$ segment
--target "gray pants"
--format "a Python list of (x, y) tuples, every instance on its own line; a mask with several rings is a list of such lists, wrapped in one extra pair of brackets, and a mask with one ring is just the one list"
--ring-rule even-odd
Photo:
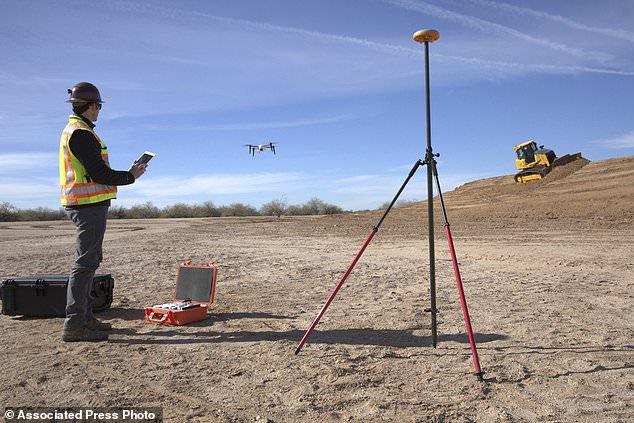
[(76, 254), (75, 261), (70, 275), (67, 292), (66, 317), (63, 329), (73, 331), (82, 329), (88, 321), (93, 320), (91, 294), (94, 274), (102, 259), (102, 245), (106, 227), (106, 221), (108, 206), (96, 206), (74, 209), (67, 209), (66, 213), (76, 226)]

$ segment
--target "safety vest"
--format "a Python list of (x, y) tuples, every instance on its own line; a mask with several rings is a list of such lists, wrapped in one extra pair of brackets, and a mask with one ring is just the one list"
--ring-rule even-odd
[(106, 145), (87, 123), (86, 123), (78, 116), (74, 114), (69, 116), (69, 121), (63, 131), (60, 139), (59, 160), (59, 168), (61, 192), (61, 205), (68, 206), (92, 204), (116, 198), (117, 189), (116, 186), (104, 185), (92, 181), (85, 168), (82, 164), (75, 156), (70, 149), (69, 144), (70, 139), (74, 131), (79, 129), (91, 132), (99, 142), (101, 150), (101, 156), (109, 167), (108, 153)]

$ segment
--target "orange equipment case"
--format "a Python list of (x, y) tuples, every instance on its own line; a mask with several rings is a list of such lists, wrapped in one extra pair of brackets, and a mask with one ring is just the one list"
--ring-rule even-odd
[(186, 302), (193, 304), (198, 304), (201, 306), (189, 308), (182, 310), (170, 310), (159, 306), (145, 307), (145, 320), (154, 323), (174, 325), (182, 325), (206, 319), (209, 305), (214, 301), (218, 271), (213, 261), (203, 265), (192, 265), (190, 259), (180, 264), (178, 271), (175, 290), (173, 297), (174, 301)]

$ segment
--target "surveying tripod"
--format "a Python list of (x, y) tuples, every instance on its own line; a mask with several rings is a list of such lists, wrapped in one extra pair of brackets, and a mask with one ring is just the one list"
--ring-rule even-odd
[(425, 159), (416, 161), (405, 180), (387, 208), (367, 237), (341, 279), (329, 296), (326, 302), (302, 338), (295, 350), (295, 355), (299, 353), (330, 304), (351, 273), (360, 258), (403, 191), (420, 166), (427, 165), (427, 189), (429, 260), (429, 273), (431, 305), (429, 309), (431, 315), (432, 347), (437, 348), (437, 319), (435, 273), (434, 217), (433, 202), (433, 184), (435, 180), (444, 222), (444, 231), (447, 239), (464, 320), (471, 351), (472, 359), (475, 373), (479, 381), (483, 381), (483, 374), (480, 365), (470, 319), (450, 226), (442, 193), (435, 158), (440, 155), (433, 152), (431, 141), (430, 97), (429, 70), (429, 44), (439, 39), (439, 33), (434, 30), (421, 30), (414, 34), (413, 39), (417, 42), (423, 43), (425, 47), (425, 78), (426, 100), (426, 132), (427, 144)]

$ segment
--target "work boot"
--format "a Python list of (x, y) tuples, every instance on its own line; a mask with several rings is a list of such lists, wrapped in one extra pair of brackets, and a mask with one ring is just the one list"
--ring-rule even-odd
[(62, 334), (62, 340), (66, 342), (91, 342), (108, 341), (108, 334), (104, 332), (96, 331), (85, 327), (78, 330), (72, 331), (68, 330), (64, 330)]
[(111, 329), (112, 329), (112, 325), (110, 323), (102, 322), (95, 318), (91, 319), (93, 320), (87, 322), (86, 325), (87, 328), (94, 331), (107, 331)]

